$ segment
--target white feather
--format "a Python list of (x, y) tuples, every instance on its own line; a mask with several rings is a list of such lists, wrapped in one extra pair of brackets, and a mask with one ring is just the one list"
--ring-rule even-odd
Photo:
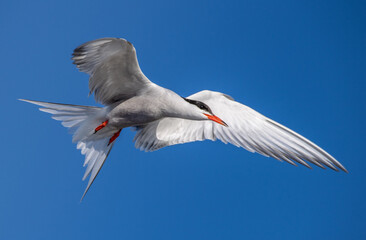
[(236, 146), (244, 148), (252, 152), (257, 152), (265, 156), (274, 158), (280, 160), (284, 160), (294, 165), (294, 161), (309, 167), (307, 161), (323, 168), (326, 166), (335, 170), (342, 169), (340, 170), (347, 171), (338, 161), (319, 147), (302, 136), (262, 115), (250, 108), (233, 100), (222, 93), (214, 92), (205, 90), (188, 97), (189, 99), (201, 101), (208, 105), (214, 114), (228, 124), (228, 128), (210, 121), (197, 121), (178, 118), (166, 118), (148, 124), (138, 131), (135, 138), (136, 143), (136, 147), (146, 151), (153, 151), (166, 146), (196, 141), (201, 141), (206, 139), (213, 140), (219, 139), (225, 143), (230, 143)]
[(85, 106), (58, 104), (20, 99), (23, 101), (42, 106), (41, 111), (53, 114), (53, 119), (61, 121), (63, 126), (72, 129), (74, 133), (73, 140), (77, 142), (77, 147), (85, 157), (84, 166), (87, 166), (83, 179), (84, 181), (90, 174), (88, 184), (82, 198), (84, 197), (97, 175), (109, 153), (113, 145), (113, 144), (108, 145), (112, 133), (107, 132), (103, 135), (97, 136), (94, 135), (94, 130), (102, 121), (103, 123), (106, 113), (106, 109), (102, 108)]

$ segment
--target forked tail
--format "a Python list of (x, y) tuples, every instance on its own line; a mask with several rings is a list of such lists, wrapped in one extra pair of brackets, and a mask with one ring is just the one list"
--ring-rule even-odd
[(63, 126), (69, 128), (69, 132), (73, 134), (73, 142), (77, 142), (77, 149), (80, 149), (82, 154), (85, 155), (84, 168), (86, 165), (86, 170), (82, 180), (85, 180), (90, 175), (89, 181), (85, 191), (81, 199), (82, 200), (89, 189), (94, 180), (98, 174), (114, 144), (115, 134), (113, 136), (113, 132), (104, 131), (100, 134), (95, 134), (97, 128), (102, 122), (106, 122), (106, 109), (98, 107), (84, 106), (52, 103), (20, 99), (19, 100), (31, 103), (43, 107), (38, 110), (52, 114), (53, 119), (61, 121)]

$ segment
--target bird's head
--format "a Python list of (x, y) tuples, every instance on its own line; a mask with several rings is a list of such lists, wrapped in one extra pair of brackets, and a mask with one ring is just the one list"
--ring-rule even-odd
[(220, 124), (227, 127), (228, 125), (222, 120), (219, 117), (215, 116), (209, 106), (204, 103), (200, 101), (184, 98), (183, 98), (184, 100), (193, 105), (194, 105), (195, 109), (200, 112), (201, 119), (199, 120), (206, 120), (208, 119)]

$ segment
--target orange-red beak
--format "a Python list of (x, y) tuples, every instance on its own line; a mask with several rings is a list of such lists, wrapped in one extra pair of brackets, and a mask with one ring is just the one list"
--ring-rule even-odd
[(214, 115), (205, 114), (203, 115), (207, 116), (207, 118), (215, 122), (227, 127), (228, 125), (222, 120), (221, 119)]

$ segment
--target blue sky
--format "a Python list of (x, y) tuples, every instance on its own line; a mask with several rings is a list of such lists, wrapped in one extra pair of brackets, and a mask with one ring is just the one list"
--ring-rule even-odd
[[(363, 1), (180, 1), (93, 1), (4, 1), (0, 2), (1, 52), (0, 67), (2, 115), (0, 178), (0, 239), (262, 239), (366, 239), (366, 162), (364, 158), (366, 103), (366, 7)], [(83, 175), (83, 157), (76, 149), (66, 129), (33, 106), (16, 100), (20, 98), (75, 104), (95, 105), (93, 97), (88, 97), (88, 76), (77, 71), (70, 61), (72, 50), (81, 43), (101, 37), (124, 37), (135, 45), (142, 70), (149, 79), (184, 96), (206, 89), (224, 92), (250, 107), (298, 132), (318, 144), (345, 165), (349, 174), (314, 168), (296, 167), (218, 142), (204, 142), (179, 145), (148, 153), (137, 151), (132, 143), (133, 133), (128, 129), (123, 131), (98, 177), (83, 202), (79, 201), (86, 185), (81, 179)]]

